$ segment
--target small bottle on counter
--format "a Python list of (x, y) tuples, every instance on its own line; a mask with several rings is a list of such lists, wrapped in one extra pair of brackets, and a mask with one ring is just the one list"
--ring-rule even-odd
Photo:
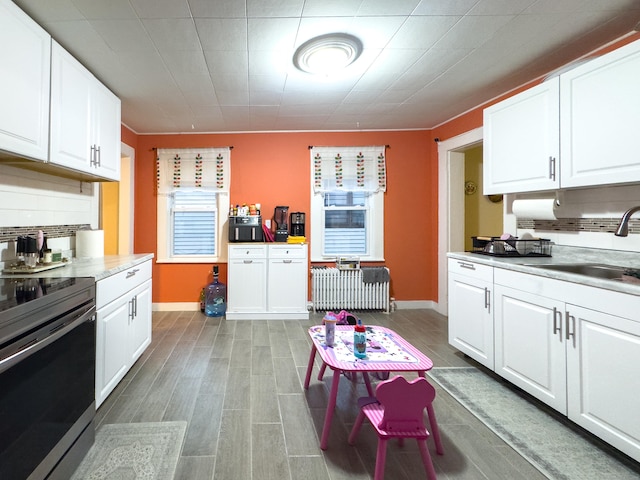
[(366, 358), (366, 330), (364, 326), (360, 323), (354, 326), (354, 354), (357, 358), (362, 359)]

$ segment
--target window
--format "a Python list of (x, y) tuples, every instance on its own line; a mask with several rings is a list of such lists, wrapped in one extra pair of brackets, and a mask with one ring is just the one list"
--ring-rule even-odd
[(179, 190), (166, 195), (158, 195), (157, 207), (158, 215), (157, 244), (157, 262), (196, 263), (216, 262), (223, 253), (220, 248), (224, 248), (222, 227), (227, 220), (229, 202), (227, 194), (201, 190)]
[(171, 194), (171, 213), (172, 241), (171, 256), (174, 257), (186, 255), (191, 256), (195, 255), (200, 256), (217, 255), (216, 229), (217, 221), (216, 194), (208, 191), (177, 191)]
[(384, 193), (386, 189), (386, 171), (385, 146), (362, 146), (358, 147), (310, 147), (312, 189), (311, 198), (310, 232), (311, 236), (311, 261), (320, 262), (328, 262), (342, 256), (355, 256), (366, 261), (384, 261)]
[(324, 194), (323, 211), (324, 216), (323, 255), (331, 256), (360, 255), (367, 255), (367, 223), (368, 211), (365, 192), (328, 192)]
[(340, 191), (312, 194), (311, 205), (311, 261), (331, 261), (340, 256), (358, 256), (361, 260), (372, 261), (384, 261), (384, 210), (383, 193), (349, 192)]
[(157, 261), (163, 263), (201, 263), (216, 262), (225, 257), (223, 227), (227, 222), (229, 207), (229, 148), (205, 148), (201, 149), (158, 149), (157, 166)]

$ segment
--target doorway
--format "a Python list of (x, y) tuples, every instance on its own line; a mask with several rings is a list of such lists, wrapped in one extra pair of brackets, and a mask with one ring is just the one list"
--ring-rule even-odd
[(100, 225), (104, 232), (104, 245), (105, 255), (128, 255), (133, 253), (133, 244), (134, 232), (133, 228), (134, 196), (134, 164), (135, 150), (124, 143), (121, 146), (121, 177), (120, 182), (107, 182), (101, 183), (100, 217)]
[(481, 127), (444, 141), (438, 143), (438, 192), (438, 302), (436, 310), (443, 315), (447, 315), (448, 311), (447, 303), (448, 299), (448, 282), (447, 251), (465, 251), (465, 194), (464, 190), (465, 176), (465, 151), (482, 144), (483, 136), (482, 126)]

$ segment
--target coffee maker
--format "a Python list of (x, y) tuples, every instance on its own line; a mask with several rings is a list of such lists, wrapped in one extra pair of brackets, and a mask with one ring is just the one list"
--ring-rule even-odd
[(278, 242), (286, 242), (288, 237), (288, 206), (276, 206), (274, 213), (274, 220), (276, 224), (275, 241)]
[(291, 236), (296, 236), (305, 237), (305, 213), (301, 212), (292, 212), (290, 216), (290, 225), (291, 233), (290, 231)]

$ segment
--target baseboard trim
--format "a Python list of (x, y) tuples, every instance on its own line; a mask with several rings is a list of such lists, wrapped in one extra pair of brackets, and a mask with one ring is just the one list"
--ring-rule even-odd
[[(153, 311), (199, 311), (200, 307), (199, 302), (168, 302), (166, 303), (153, 303), (152, 307)], [(397, 310), (404, 309), (430, 309), (438, 311), (438, 302), (424, 300), (404, 301), (394, 300), (393, 304)]]

